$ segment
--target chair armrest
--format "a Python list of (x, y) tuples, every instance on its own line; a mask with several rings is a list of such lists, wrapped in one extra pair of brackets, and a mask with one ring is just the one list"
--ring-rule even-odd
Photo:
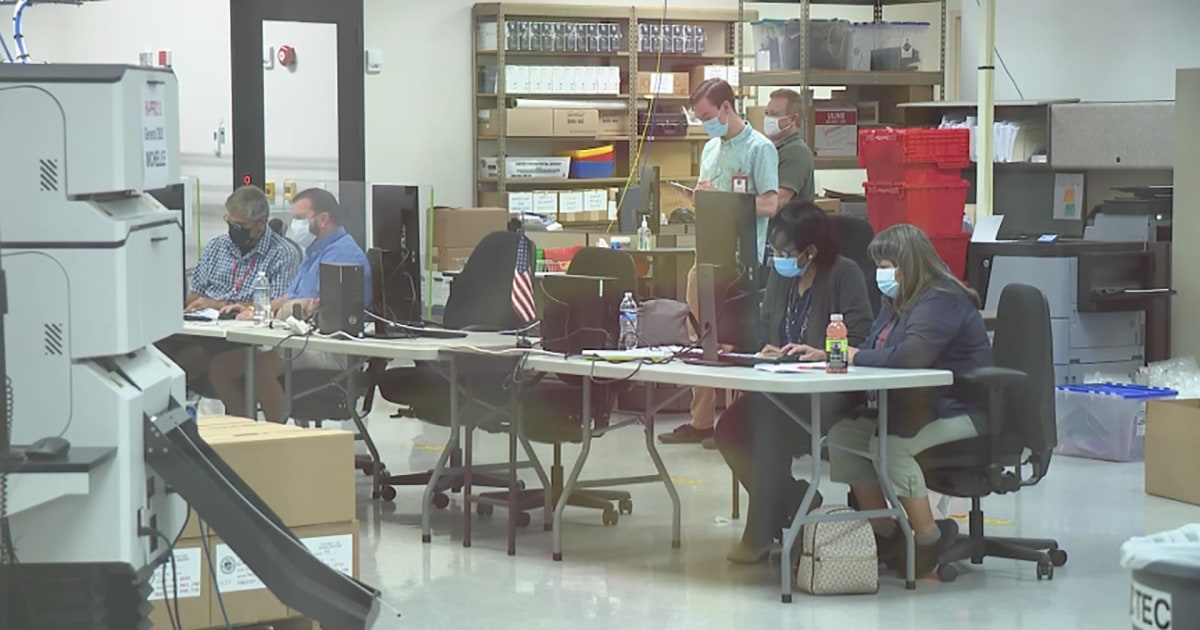
[(997, 367), (981, 367), (957, 375), (956, 379), (963, 383), (994, 389), (1003, 389), (1021, 384), (1028, 378), (1024, 372), (1007, 368)]

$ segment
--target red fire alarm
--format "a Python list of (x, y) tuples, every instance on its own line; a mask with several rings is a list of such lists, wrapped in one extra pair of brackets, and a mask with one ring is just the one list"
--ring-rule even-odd
[(296, 52), (294, 48), (289, 45), (283, 45), (278, 48), (277, 57), (278, 61), (283, 67), (291, 68), (296, 64)]

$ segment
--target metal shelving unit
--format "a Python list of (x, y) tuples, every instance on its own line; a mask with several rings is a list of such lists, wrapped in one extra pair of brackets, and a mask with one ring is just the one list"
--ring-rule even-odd
[[(872, 98), (862, 100), (875, 100), (896, 105), (912, 100), (929, 100), (933, 98), (933, 88), (937, 86), (939, 98), (944, 98), (946, 60), (947, 12), (946, 0), (798, 0), (792, 4), (798, 6), (798, 17), (803, 23), (799, 45), (801, 57), (800, 69), (793, 70), (745, 72), (743, 55), (738, 57), (738, 65), (742, 85), (753, 87), (796, 87), (805, 98), (807, 110), (811, 111), (813, 106), (811, 87), (847, 87)], [(817, 69), (809, 67), (809, 27), (812, 5), (831, 5), (855, 7), (874, 7), (874, 21), (882, 21), (884, 6), (936, 4), (940, 10), (939, 70), (935, 71), (860, 71)], [(857, 158), (824, 158), (817, 156), (816, 165), (818, 169), (858, 168)], [(753, 19), (746, 14), (748, 4), (779, 4), (739, 0), (739, 38), (744, 38), (747, 24)], [(801, 133), (808, 134), (808, 116), (801, 119)]]
[[(645, 67), (647, 58), (653, 63), (661, 57), (662, 72), (706, 65), (735, 65), (739, 56), (740, 18), (757, 13), (739, 10), (667, 8), (665, 16), (661, 8), (623, 6), (599, 6), (516, 3), (479, 3), (472, 10), (472, 84), (480, 63), (496, 63), (496, 89), (494, 93), (482, 93), (477, 86), (472, 88), (473, 106), (471, 125), (475, 132), (473, 168), (477, 170), (481, 157), (498, 157), (499, 177), (482, 177), (474, 171), (476, 199), (481, 192), (495, 192), (502, 195), (511, 190), (526, 190), (534, 187), (552, 189), (619, 187), (637, 183), (637, 148), (642, 139), (638, 131), (638, 107), (651, 101), (686, 103), (687, 95), (643, 95), (638, 93), (637, 76), (639, 71), (654, 71), (655, 67)], [(598, 133), (595, 137), (479, 135), (477, 117), (482, 109), (494, 109), (495, 129), (508, 130), (507, 108), (515, 98), (549, 100), (620, 101), (626, 106), (627, 132), (619, 135)], [(505, 162), (514, 143), (538, 143), (547, 156), (562, 148), (576, 146), (581, 142), (611, 143), (625, 146), (625, 171), (612, 178), (576, 179), (510, 178), (505, 172)], [(619, 65), (623, 69), (621, 94), (519, 94), (506, 92), (505, 68), (512, 60), (561, 61), (575, 65)], [(516, 19), (543, 21), (603, 21), (624, 26), (623, 50), (602, 52), (506, 51), (506, 22)], [(724, 34), (723, 51), (709, 50), (702, 53), (639, 53), (639, 24), (661, 23), (720, 23)], [(497, 50), (478, 51), (476, 33), (479, 25), (495, 21)], [(645, 142), (702, 143), (707, 137), (684, 136), (680, 137), (647, 137)], [(483, 143), (491, 144), (486, 152), (480, 151)]]

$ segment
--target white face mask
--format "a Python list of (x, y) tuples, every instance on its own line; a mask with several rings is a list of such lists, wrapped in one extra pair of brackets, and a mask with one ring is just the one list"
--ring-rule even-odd
[(291, 240), (306, 249), (316, 240), (316, 236), (311, 233), (309, 229), (309, 221), (305, 219), (294, 219), (291, 222), (287, 236)]
[(774, 138), (778, 137), (787, 131), (781, 128), (780, 123), (783, 117), (773, 116), (766, 116), (764, 119), (764, 133), (769, 137)]

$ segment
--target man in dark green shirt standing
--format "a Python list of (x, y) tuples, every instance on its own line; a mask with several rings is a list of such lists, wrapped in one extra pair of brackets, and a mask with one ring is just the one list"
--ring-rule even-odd
[(804, 103), (800, 94), (790, 89), (780, 89), (771, 93), (765, 112), (764, 134), (775, 143), (779, 157), (779, 207), (781, 208), (794, 199), (804, 201), (813, 201), (815, 194), (814, 161), (813, 154), (800, 133), (799, 121), (802, 114)]

